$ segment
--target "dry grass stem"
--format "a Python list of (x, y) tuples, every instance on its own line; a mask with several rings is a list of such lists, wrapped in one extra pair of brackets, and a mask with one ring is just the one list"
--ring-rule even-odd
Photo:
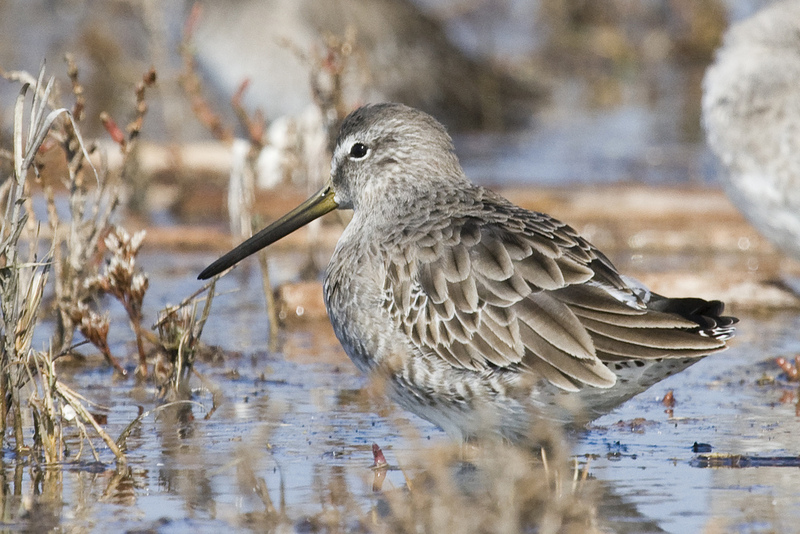
[[(57, 379), (53, 354), (64, 355), (74, 350), (73, 333), (77, 328), (122, 375), (125, 371), (112, 354), (108, 343), (109, 315), (96, 308), (97, 296), (107, 292), (119, 299), (129, 316), (136, 337), (140, 368), (146, 376), (142, 303), (148, 284), (146, 274), (135, 270), (135, 259), (145, 234), (130, 235), (123, 229), (109, 224), (120, 202), (120, 182), (110, 175), (104, 155), (99, 154), (99, 169), (91, 159), (96, 147), (85, 143), (77, 126), (86, 104), (74, 57), (66, 56), (74, 104), (71, 109), (59, 106), (55, 78), (45, 79), (44, 67), (36, 78), (24, 72), (0, 72), (7, 80), (24, 82), (14, 107), (13, 152), (13, 178), (5, 182), (2, 191), (6, 207), (0, 232), (0, 277), (3, 345), (0, 381), (0, 409), (11, 419), (16, 450), (25, 450), (23, 414), (25, 409), (24, 394), (33, 419), (34, 444), (47, 464), (62, 461), (64, 452), (62, 421), (74, 421), (97, 459), (97, 452), (88, 436), (85, 424), (90, 425), (122, 463), (124, 455), (83, 405), (84, 399)], [(33, 351), (31, 344), (50, 267), (54, 270), (54, 285), (57, 325), (49, 352)], [(151, 68), (136, 87), (136, 115), (117, 142), (124, 153), (120, 176), (124, 178), (129, 167), (127, 162), (140, 132), (147, 109), (144, 91), (155, 83), (155, 73)], [(41, 179), (52, 238), (51, 248), (42, 262), (37, 260), (39, 225), (30, 201), (29, 175), (31, 170)], [(55, 153), (67, 163), (65, 175), (56, 177), (51, 170), (46, 178), (40, 176), (40, 157)], [(57, 189), (68, 191), (69, 222), (62, 225), (56, 206)], [(112, 257), (99, 273), (104, 246)], [(25, 110), (28, 93), (33, 94), (29, 112)], [(114, 121), (106, 114), (107, 127), (113, 131)], [(27, 261), (21, 248), (26, 242), (28, 246)]]
[[(68, 404), (85, 420), (91, 422), (102, 438), (104, 433), (78, 399), (70, 396), (70, 390), (57, 379), (52, 352), (38, 352), (31, 347), (48, 275), (57, 246), (55, 239), (44, 261), (37, 260), (39, 226), (30, 207), (28, 174), (31, 169), (38, 175), (35, 157), (45, 146), (50, 132), (60, 127), (62, 133), (68, 131), (74, 157), (88, 163), (89, 151), (77, 130), (76, 121), (71, 111), (60, 107), (47, 112), (54, 85), (53, 77), (45, 85), (43, 67), (36, 81), (29, 115), (26, 121), (24, 110), (29, 87), (26, 83), (21, 90), (14, 109), (14, 174), (6, 191), (6, 207), (1, 230), (0, 256), (4, 261), (0, 276), (3, 341), (0, 386), (3, 413), (12, 418), (14, 443), (17, 451), (29, 450), (24, 439), (23, 411), (31, 409), (34, 429), (34, 447), (47, 464), (63, 461), (64, 446), (58, 399)], [(28, 243), (27, 263), (22, 261), (24, 241)], [(112, 447), (117, 458), (124, 461), (124, 456)], [(73, 170), (83, 168), (82, 164), (69, 167)], [(7, 418), (2, 417), (4, 431)], [(27, 124), (27, 136), (23, 133)], [(89, 167), (97, 174), (90, 162)]]
[(194, 29), (202, 13), (202, 6), (196, 2), (192, 7), (184, 27), (183, 37), (179, 50), (183, 63), (183, 70), (180, 77), (181, 84), (190, 101), (192, 110), (197, 118), (216, 139), (225, 142), (231, 142), (234, 136), (231, 128), (225, 124), (219, 113), (215, 110), (206, 97), (201, 78), (197, 71), (196, 61), (193, 52), (192, 40)]
[[(159, 320), (153, 328), (157, 329), (160, 348), (160, 364), (157, 369), (156, 381), (162, 398), (174, 398), (181, 394), (182, 381), (190, 375), (200, 345), (199, 341), (206, 321), (210, 313), (215, 291), (215, 279), (176, 306), (169, 306), (159, 314)], [(204, 302), (202, 310), (198, 316), (198, 304)], [(202, 297), (203, 292), (208, 293)]]
[[(89, 423), (116, 457), (119, 462), (125, 462), (126, 458), (124, 454), (117, 445), (115, 441), (109, 436), (92, 415), (83, 405), (80, 401), (80, 397), (67, 386), (60, 382), (55, 382), (55, 390), (62, 399), (74, 409), (83, 422)], [(91, 439), (88, 441), (91, 447)]]

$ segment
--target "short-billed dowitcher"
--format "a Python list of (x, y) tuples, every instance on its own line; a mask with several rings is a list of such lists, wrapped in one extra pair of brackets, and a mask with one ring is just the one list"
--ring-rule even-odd
[(518, 441), (528, 437), (532, 423), (543, 417), (561, 420), (568, 414), (561, 399), (577, 401), (584, 418), (592, 419), (710, 353), (723, 350), (737, 319), (722, 316), (723, 303), (695, 298), (668, 299), (619, 274), (611, 262), (573, 229), (547, 215), (522, 209), (487, 189), (473, 185), (463, 174), (450, 137), (442, 125), (423, 112), (398, 104), (377, 104), (360, 108), (345, 119), (334, 150), (330, 180), (319, 193), (206, 268), (198, 278), (207, 279), (336, 207), (353, 210), (353, 217), (338, 242), (325, 276), (324, 297), (335, 333), (357, 368), (383, 378), (391, 396), (407, 409), (436, 424), (452, 436), (464, 439), (487, 433)]

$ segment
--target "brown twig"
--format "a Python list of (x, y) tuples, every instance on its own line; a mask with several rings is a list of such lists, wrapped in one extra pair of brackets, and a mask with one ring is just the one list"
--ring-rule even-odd
[(136, 85), (135, 93), (136, 97), (136, 114), (134, 120), (127, 125), (128, 137), (128, 142), (130, 143), (139, 136), (148, 107), (145, 97), (146, 89), (154, 86), (158, 77), (155, 70), (152, 66), (143, 76), (141, 81)]
[(195, 3), (185, 24), (183, 38), (179, 47), (179, 51), (183, 64), (183, 70), (180, 76), (180, 82), (190, 102), (191, 108), (196, 117), (208, 130), (217, 139), (224, 142), (231, 142), (234, 136), (231, 128), (227, 126), (219, 114), (209, 102), (204, 93), (203, 84), (197, 70), (196, 61), (193, 53), (192, 40), (194, 29), (199, 19), (202, 15), (202, 8), (199, 3)]
[[(351, 109), (344, 97), (344, 74), (355, 48), (356, 36), (355, 32), (351, 30), (342, 38), (331, 35), (327, 36), (322, 53), (316, 52), (312, 57), (310, 82), (314, 100), (321, 111), (328, 135), (329, 151), (333, 149), (340, 125)], [(329, 83), (322, 83), (326, 77)]]
[(114, 454), (119, 462), (124, 463), (127, 461), (126, 457), (113, 439), (107, 434), (88, 410), (81, 403), (77, 394), (63, 383), (56, 382), (55, 390), (76, 412), (84, 421), (89, 423)]
[(67, 73), (71, 83), (72, 89), (72, 93), (75, 97), (75, 101), (72, 109), (72, 113), (76, 121), (80, 121), (82, 120), (85, 107), (85, 97), (83, 85), (79, 81), (77, 64), (73, 55), (68, 52), (65, 56), (65, 60), (67, 63)]
[(231, 99), (231, 105), (237, 117), (247, 133), (251, 146), (251, 153), (257, 155), (265, 144), (265, 134), (267, 122), (261, 109), (257, 108), (251, 116), (243, 106), (243, 98), (246, 91), (250, 84), (250, 80), (246, 79), (241, 84)]

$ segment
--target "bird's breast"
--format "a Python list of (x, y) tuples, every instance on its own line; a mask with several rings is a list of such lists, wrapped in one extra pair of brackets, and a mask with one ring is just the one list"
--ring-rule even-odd
[(335, 333), (349, 357), (363, 372), (370, 371), (383, 356), (395, 350), (396, 341), (394, 333), (396, 329), (383, 305), (383, 281), (385, 277), (385, 263), (377, 248), (361, 241), (350, 240), (343, 234), (328, 267), (324, 284), (324, 297), (329, 316)]

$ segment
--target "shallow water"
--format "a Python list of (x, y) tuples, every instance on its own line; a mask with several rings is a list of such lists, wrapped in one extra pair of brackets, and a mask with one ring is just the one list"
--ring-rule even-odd
[[(71, 454), (62, 470), (54, 466), (41, 473), (27, 462), (16, 464), (12, 453), (5, 451), (0, 473), (4, 478), (3, 522), (9, 528), (118, 531), (151, 527), (159, 532), (269, 529), (281, 526), (307, 531), (332, 510), (352, 515), (353, 526), (380, 506), (372, 489), (372, 442), (381, 445), (390, 464), (401, 465), (411, 456), (449, 444), (447, 437), (423, 420), (380, 402), (365, 392), (366, 382), (343, 355), (326, 322), (305, 324), (282, 332), (279, 351), (270, 353), (260, 283), (255, 269), (240, 268), (223, 280), (202, 340), (225, 350), (223, 359), (196, 363), (200, 377), (191, 377), (194, 403), (170, 408), (144, 418), (127, 439), (128, 471), (116, 472), (111, 453), (100, 447), (101, 463), (75, 461), (78, 445), (75, 435), (68, 439)], [(586, 432), (573, 437), (573, 455), (583, 464), (599, 489), (596, 503), (599, 524), (615, 531), (688, 532), (711, 530), (749, 532), (792, 531), (800, 518), (800, 488), (795, 467), (699, 468), (693, 443), (709, 444), (715, 453), (770, 457), (800, 457), (800, 423), (794, 402), (782, 403), (780, 398), (798, 387), (782, 383), (758, 386), (761, 375), (780, 376), (772, 359), (800, 353), (800, 314), (787, 312), (761, 316), (739, 313), (742, 322), (732, 348), (662, 382), (591, 425)], [(153, 410), (158, 404), (156, 389), (114, 379), (107, 365), (62, 370), (61, 379), (108, 409), (106, 429), (115, 438), (141, 410)], [(147, 317), (168, 302), (177, 302), (198, 287), (193, 275), (213, 257), (208, 254), (144, 254), (140, 261), (151, 277)], [(112, 348), (118, 355), (134, 353), (122, 316), (114, 315), (118, 339)], [(275, 257), (273, 272), (277, 281), (287, 277), (297, 258)], [(385, 489), (405, 487), (403, 471), (389, 471)], [(677, 403), (669, 415), (660, 399), (672, 389)], [(262, 487), (279, 514), (270, 515), (256, 488)], [(219, 407), (205, 420), (216, 393)], [(122, 358), (131, 369), (135, 358)]]
[[(373, 530), (381, 529), (380, 494), (373, 493), (372, 443), (380, 444), (391, 464), (407, 466), (415, 455), (430, 456), (450, 442), (437, 428), (367, 394), (365, 380), (348, 361), (326, 322), (299, 325), (282, 332), (278, 351), (271, 352), (260, 279), (252, 263), (222, 280), (202, 341), (223, 348), (220, 360), (197, 362), (198, 375), (191, 378), (193, 402), (146, 415), (126, 440), (129, 468), (118, 472), (112, 455), (97, 442), (102, 462), (95, 463), (86, 449), (77, 462), (79, 444), (73, 427), (68, 434), (70, 454), (64, 465), (41, 468), (5, 449), (0, 462), (2, 484), (0, 530), (113, 531), (203, 532), (263, 530), (313, 531), (328, 523), (346, 530), (366, 530), (364, 518), (374, 518)], [(794, 312), (758, 315), (734, 311), (742, 318), (737, 337), (728, 353), (712, 356), (635, 398), (573, 438), (571, 453), (593, 478), (599, 526), (618, 532), (798, 532), (800, 488), (796, 467), (703, 468), (693, 444), (709, 444), (713, 453), (737, 455), (796, 466), (800, 453), (797, 385), (779, 382), (759, 386), (761, 376), (781, 377), (773, 358), (800, 354), (800, 315)], [(551, 105), (538, 114), (530, 128), (514, 133), (461, 135), (456, 140), (469, 177), (485, 184), (532, 183), (554, 185), (632, 180), (655, 184), (697, 184), (713, 180), (717, 165), (702, 141), (696, 106), (683, 92), (698, 81), (682, 70), (666, 67), (653, 75), (660, 97), (653, 102), (632, 98), (618, 107), (590, 108), (581, 80), (563, 80), (554, 87)], [(60, 370), (62, 380), (107, 409), (106, 430), (116, 438), (139, 413), (159, 407), (156, 388), (114, 378), (110, 368), (102, 363)], [(144, 253), (140, 262), (150, 277), (145, 316), (152, 319), (167, 303), (177, 303), (200, 286), (194, 278), (214, 254)], [(122, 310), (112, 304), (111, 348), (131, 370), (135, 366), (133, 338)], [(274, 283), (292, 278), (302, 258), (279, 256), (272, 259)], [(641, 270), (652, 272), (686, 265), (686, 257), (649, 255)], [(403, 470), (389, 471), (385, 489), (407, 487)], [(660, 400), (672, 389), (677, 403), (669, 415)], [(731, 0), (728, 7), (762, 3)], [(522, 39), (501, 28), (518, 47)], [(219, 407), (205, 420), (216, 399)]]
[[(758, 381), (765, 374), (773, 377), (779, 374), (773, 361), (776, 356), (797, 354), (800, 350), (800, 340), (796, 334), (800, 325), (800, 316), (794, 313), (757, 317), (740, 314), (741, 323), (735, 343), (729, 351), (706, 359), (678, 375), (665, 380), (596, 422), (576, 447), (578, 452), (602, 455), (591, 464), (594, 475), (611, 483), (616, 494), (629, 503), (634, 503), (641, 514), (657, 522), (662, 529), (672, 532), (698, 532), (715, 525), (727, 532), (794, 531), (799, 517), (800, 487), (796, 476), (796, 460), (800, 454), (800, 442), (796, 440), (800, 427), (795, 404), (779, 402), (785, 391), (796, 391), (796, 385), (778, 384), (759, 386)], [(713, 453), (765, 457), (792, 457), (795, 467), (722, 468), (700, 469), (692, 462), (699, 456), (691, 451), (694, 443), (711, 445)], [(676, 404), (670, 417), (660, 401), (668, 390), (674, 390)], [(643, 416), (649, 423), (632, 426), (615, 424)]]

